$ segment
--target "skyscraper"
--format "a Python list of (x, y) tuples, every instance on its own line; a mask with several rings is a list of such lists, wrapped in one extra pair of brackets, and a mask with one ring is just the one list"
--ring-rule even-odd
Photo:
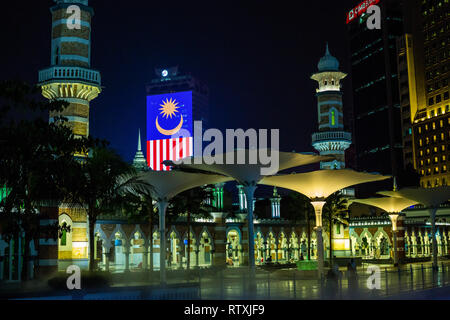
[[(396, 49), (396, 38), (403, 33), (402, 8), (402, 1), (396, 0), (375, 1), (381, 9), (381, 29), (369, 29), (366, 22), (369, 17), (364, 10), (352, 9), (347, 18), (350, 46), (350, 56), (354, 106), (354, 126), (353, 139), (356, 149), (356, 161), (357, 169), (380, 173), (397, 175), (403, 163), (403, 159), (400, 111), (397, 76)], [(361, 1), (355, 1), (355, 7), (361, 8)]]
[(164, 69), (156, 69), (157, 78), (153, 79), (146, 87), (147, 95), (147, 156), (148, 166), (154, 170), (159, 171), (166, 171), (171, 169), (161, 164), (166, 160), (175, 160), (194, 155), (194, 149), (193, 137), (194, 133), (194, 121), (202, 121), (203, 128), (208, 127), (209, 109), (209, 91), (207, 86), (192, 76), (179, 74), (178, 67)]
[(312, 139), (312, 146), (323, 155), (330, 155), (335, 157), (335, 160), (321, 163), (321, 169), (345, 169), (345, 151), (351, 146), (351, 133), (344, 131), (344, 119), (341, 86), (341, 82), (347, 75), (339, 70), (339, 63), (337, 59), (331, 55), (327, 44), (325, 56), (322, 57), (318, 65), (318, 72), (312, 75), (311, 79), (317, 81), (319, 86), (317, 90), (319, 132), (313, 134)]
[(402, 110), (404, 126), (404, 134), (409, 136), (407, 148), (407, 161), (412, 163), (421, 177), (421, 186), (426, 187), (433, 187), (448, 184), (450, 177), (449, 167), (450, 115), (450, 107), (448, 77), (449, 73), (450, 9), (449, 1), (409, 0), (405, 8), (405, 19), (406, 33), (398, 39), (398, 57), (400, 81), (400, 93), (402, 97)]

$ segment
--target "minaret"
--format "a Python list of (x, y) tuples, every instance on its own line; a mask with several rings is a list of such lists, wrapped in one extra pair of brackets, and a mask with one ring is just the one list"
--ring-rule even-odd
[(345, 168), (345, 150), (349, 148), (351, 144), (351, 133), (344, 131), (342, 94), (340, 81), (348, 75), (339, 71), (339, 63), (337, 59), (331, 55), (327, 43), (325, 56), (320, 61), (318, 65), (318, 72), (312, 75), (311, 79), (317, 81), (319, 85), (316, 95), (318, 99), (318, 112), (319, 132), (313, 134), (312, 139), (312, 146), (322, 155), (329, 155), (334, 156), (336, 160), (328, 162), (321, 162), (321, 169), (341, 169)]
[(72, 129), (75, 136), (82, 137), (89, 137), (89, 120), (90, 102), (98, 96), (101, 91), (101, 77), (98, 71), (91, 69), (91, 20), (94, 13), (93, 9), (88, 6), (88, 0), (53, 0), (57, 4), (50, 9), (52, 16), (52, 29), (51, 60), (50, 67), (39, 72), (39, 84), (42, 89), (43, 96), (50, 100), (64, 100), (70, 104), (62, 113), (50, 113), (50, 122), (54, 121), (54, 117), (61, 115), (68, 119), (68, 126)]
[[(50, 123), (58, 116), (63, 116), (68, 119), (67, 125), (72, 131), (76, 137), (89, 137), (89, 124), (90, 102), (98, 96), (101, 91), (101, 77), (99, 72), (91, 69), (91, 20), (94, 13), (93, 9), (88, 6), (88, 0), (53, 0), (56, 4), (50, 9), (52, 16), (51, 57), (50, 67), (39, 71), (39, 83), (44, 97), (50, 100), (62, 100), (69, 104), (61, 113), (50, 113), (49, 118)], [(86, 212), (80, 211), (65, 204), (53, 207), (50, 203), (48, 208), (42, 208), (41, 213), (44, 219), (40, 223), (50, 224), (59, 223), (59, 215), (65, 213), (72, 219), (70, 225), (77, 234), (77, 241), (62, 247), (59, 242), (47, 241), (48, 236), (43, 233), (40, 237), (40, 247), (39, 254), (40, 272), (44, 273), (57, 271), (58, 265), (57, 259), (70, 260), (85, 260), (89, 258), (89, 250), (88, 221)], [(82, 158), (86, 155), (74, 155)], [(72, 224), (75, 219), (76, 227)]]
[(136, 154), (133, 161), (133, 165), (137, 170), (142, 171), (146, 170), (147, 168), (147, 162), (144, 155), (142, 151), (141, 136), (140, 131), (139, 129), (138, 138), (138, 146)]

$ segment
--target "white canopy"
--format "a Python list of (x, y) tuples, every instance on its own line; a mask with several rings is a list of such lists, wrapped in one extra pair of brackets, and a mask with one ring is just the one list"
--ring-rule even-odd
[(384, 176), (376, 174), (372, 174), (363, 172), (359, 172), (349, 169), (344, 169), (342, 170), (323, 170), (305, 173), (294, 174), (273, 176), (264, 178), (261, 182), (262, 184), (285, 188), (296, 191), (303, 194), (311, 199), (324, 199), (328, 197), (332, 194), (340, 190), (354, 185), (371, 182), (385, 180), (391, 178), (390, 176)]
[[(196, 158), (192, 157), (182, 159), (183, 163), (180, 167), (208, 171), (224, 175), (231, 177), (238, 182), (242, 184), (252, 183), (256, 184), (265, 176), (261, 174), (261, 169), (270, 167), (269, 163), (264, 159), (264, 155), (271, 155), (271, 149), (265, 149), (251, 150), (245, 149), (240, 149), (227, 153), (211, 157)], [(279, 163), (278, 167), (270, 171), (270, 176), (278, 172), (287, 169), (317, 163), (323, 161), (327, 161), (335, 158), (326, 156), (321, 156), (314, 154), (307, 154), (295, 153), (279, 152)], [(256, 156), (253, 163), (249, 161), (251, 155)]]
[(399, 197), (413, 200), (426, 206), (434, 208), (440, 205), (450, 199), (450, 186), (441, 186), (443, 187), (431, 188), (405, 188), (398, 191), (387, 191), (379, 192), (379, 194), (387, 196), (395, 197)]
[(417, 204), (417, 202), (412, 200), (407, 199), (398, 197), (383, 197), (381, 198), (377, 198), (359, 199), (351, 200), (352, 203), (357, 202), (355, 203), (360, 203), (376, 207), (381, 209), (389, 213), (400, 213), (405, 209), (413, 205)]
[(152, 195), (155, 199), (162, 199), (169, 200), (178, 194), (184, 191), (197, 187), (209, 184), (213, 184), (231, 181), (232, 179), (224, 176), (212, 174), (193, 173), (189, 173), (177, 171), (150, 171), (141, 173), (141, 179), (149, 184), (153, 186)]

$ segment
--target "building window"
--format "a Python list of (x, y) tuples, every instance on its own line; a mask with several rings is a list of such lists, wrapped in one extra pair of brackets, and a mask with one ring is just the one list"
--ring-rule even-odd
[(429, 98), (428, 104), (429, 106), (434, 105), (434, 98)]

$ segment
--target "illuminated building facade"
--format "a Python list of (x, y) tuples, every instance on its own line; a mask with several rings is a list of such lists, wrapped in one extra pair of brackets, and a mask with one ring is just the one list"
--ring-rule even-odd
[(339, 63), (337, 59), (331, 55), (327, 44), (325, 57), (322, 57), (318, 65), (318, 72), (312, 75), (312, 79), (318, 82), (317, 96), (318, 102), (318, 112), (319, 132), (312, 135), (312, 146), (323, 155), (330, 155), (335, 157), (335, 160), (321, 163), (321, 169), (345, 169), (345, 151), (349, 148), (352, 143), (351, 138), (351, 133), (344, 131), (344, 121), (341, 82), (347, 75), (339, 70)]
[[(367, 29), (367, 14), (363, 13), (358, 17), (348, 21), (348, 30), (350, 45), (350, 55), (354, 111), (354, 125), (353, 140), (355, 144), (357, 169), (380, 173), (397, 175), (399, 167), (402, 167), (403, 160), (400, 107), (397, 80), (396, 46), (396, 38), (403, 33), (402, 0), (380, 0), (377, 4), (381, 9), (382, 29)], [(355, 1), (355, 7), (360, 5), (362, 1)]]
[(449, 166), (450, 116), (450, 107), (448, 78), (449, 74), (449, 42), (450, 38), (449, 23), (450, 6), (448, 1), (426, 1), (412, 0), (408, 2), (406, 20), (406, 34), (398, 40), (398, 60), (403, 72), (404, 85), (399, 87), (404, 102), (404, 122), (409, 127), (405, 129), (412, 133), (408, 159), (421, 176), (421, 186), (426, 187), (433, 187), (443, 185), (448, 185), (450, 177)]
[(202, 121), (202, 128), (207, 127), (209, 115), (209, 91), (207, 86), (190, 75), (180, 75), (177, 67), (166, 69), (161, 69), (155, 70), (158, 78), (154, 79), (146, 86), (147, 98), (147, 157), (148, 165), (152, 170), (161, 171), (167, 171), (171, 169), (161, 163), (167, 159), (174, 161), (194, 154), (193, 136), (194, 132), (194, 121)]

